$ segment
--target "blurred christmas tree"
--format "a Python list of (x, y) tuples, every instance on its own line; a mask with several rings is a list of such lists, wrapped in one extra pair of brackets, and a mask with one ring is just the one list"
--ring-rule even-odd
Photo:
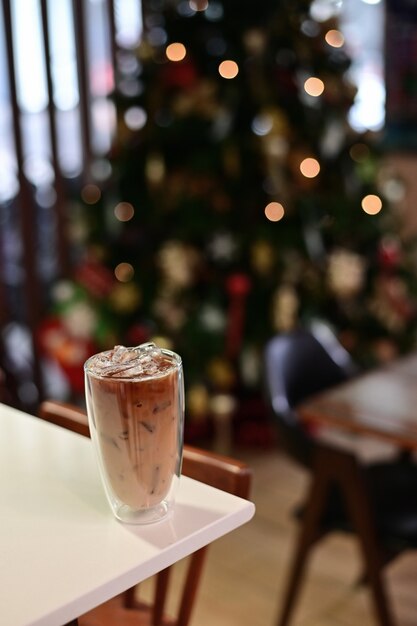
[[(269, 336), (318, 317), (331, 323), (357, 361), (366, 367), (413, 346), (415, 314), (413, 260), (400, 238), (390, 198), (401, 183), (381, 167), (374, 137), (357, 135), (346, 120), (356, 92), (347, 78), (349, 61), (340, 31), (334, 21), (318, 22), (310, 16), (308, 1), (277, 0), (260, 3), (155, 0), (146, 4), (144, 39), (137, 50), (120, 51), (115, 102), (118, 124), (110, 160), (113, 174), (104, 182), (96, 180), (83, 188), (86, 251), (70, 285), (60, 285), (56, 293), (57, 321), (90, 352), (117, 344), (133, 345), (153, 339), (183, 355), (186, 376), (188, 428), (214, 413), (235, 413), (238, 425), (262, 414), (262, 349)], [(241, 438), (263, 436), (242, 426)], [(70, 340), (60, 356), (72, 353), (75, 344)], [(79, 373), (73, 385), (82, 387)]]

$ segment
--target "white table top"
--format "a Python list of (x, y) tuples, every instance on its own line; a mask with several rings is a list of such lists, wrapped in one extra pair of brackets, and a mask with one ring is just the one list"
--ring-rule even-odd
[(0, 623), (9, 626), (60, 626), (250, 520), (256, 510), (252, 503), (185, 477), (181, 477), (174, 513), (169, 520), (143, 526), (121, 524), (113, 517), (103, 491), (90, 440), (0, 403)]

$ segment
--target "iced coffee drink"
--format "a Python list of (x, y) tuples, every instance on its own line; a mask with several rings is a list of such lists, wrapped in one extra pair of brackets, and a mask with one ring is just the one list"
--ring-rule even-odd
[(153, 343), (131, 348), (117, 346), (111, 350), (92, 356), (85, 364), (86, 399), (91, 435), (96, 449), (105, 490), (116, 517), (122, 521), (134, 523), (146, 523), (160, 519), (166, 515), (172, 507), (176, 488), (181, 469), (183, 434), (183, 381), (181, 358), (173, 352), (159, 348)]

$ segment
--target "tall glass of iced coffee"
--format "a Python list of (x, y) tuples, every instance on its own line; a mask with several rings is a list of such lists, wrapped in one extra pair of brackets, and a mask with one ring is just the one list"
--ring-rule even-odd
[(89, 358), (84, 365), (86, 400), (90, 431), (97, 458), (104, 488), (113, 512), (117, 519), (128, 523), (143, 524), (157, 521), (167, 516), (174, 506), (175, 495), (181, 471), (183, 440), (184, 406), (184, 384), (181, 358), (174, 352), (159, 348), (152, 342), (132, 348), (117, 346), (111, 350), (97, 354)]

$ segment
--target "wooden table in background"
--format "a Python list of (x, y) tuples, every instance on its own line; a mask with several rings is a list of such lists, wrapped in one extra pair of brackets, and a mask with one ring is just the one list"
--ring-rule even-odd
[(365, 435), (390, 443), (402, 450), (417, 451), (417, 353), (382, 367), (324, 391), (305, 401), (297, 407), (297, 412), (303, 422), (309, 426), (318, 427), (316, 448), (312, 466), (313, 475), (288, 584), (288, 588), (279, 625), (286, 626), (293, 609), (308, 552), (316, 537), (320, 535), (320, 519), (326, 508), (327, 499), (334, 485), (338, 486), (347, 506), (347, 513), (359, 538), (369, 582), (372, 590), (379, 626), (392, 626), (393, 622), (381, 575), (381, 559), (369, 496), (362, 472), (361, 463), (356, 451), (344, 445), (332, 445), (322, 437), (323, 430), (344, 434), (357, 433), (359, 441)]
[(297, 410), (302, 420), (311, 424), (319, 424), (329, 426), (346, 431), (375, 437), (407, 449), (417, 450), (417, 354), (413, 354), (390, 364), (355, 378), (347, 382), (327, 390), (300, 404)]

